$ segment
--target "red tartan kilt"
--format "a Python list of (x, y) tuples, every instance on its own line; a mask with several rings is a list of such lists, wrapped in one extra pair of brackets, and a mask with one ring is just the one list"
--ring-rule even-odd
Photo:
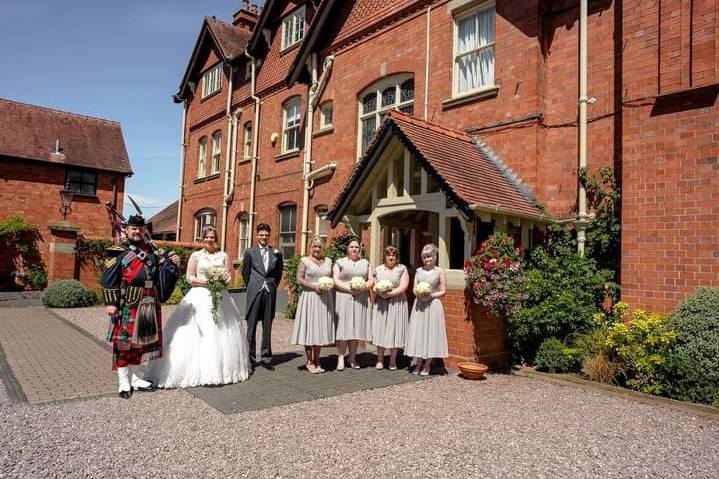
[[(147, 361), (161, 358), (163, 341), (162, 326), (161, 305), (157, 303), (156, 308), (156, 312), (158, 332), (158, 341), (149, 344), (127, 347), (118, 340), (121, 334), (122, 325), (118, 322), (112, 327), (113, 360), (112, 368), (113, 372), (116, 368), (140, 364)], [(133, 338), (134, 322), (129, 325), (128, 330), (129, 337)], [(136, 309), (131, 307), (130, 315), (133, 319), (136, 314)]]

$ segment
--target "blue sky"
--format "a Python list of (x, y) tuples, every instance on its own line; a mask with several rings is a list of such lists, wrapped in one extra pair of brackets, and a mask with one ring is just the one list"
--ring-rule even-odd
[(0, 40), (1, 52), (0, 97), (72, 112), (120, 121), (134, 174), (126, 183), (126, 191), (134, 197), (148, 218), (177, 198), (179, 178), (179, 148), (181, 132), (182, 107), (172, 102), (171, 95), (176, 92), (190, 56), (204, 16), (213, 16), (229, 22), (242, 4), (242, 0), (125, 0), (121, 1), (57, 0), (4, 0), (0, 19)]

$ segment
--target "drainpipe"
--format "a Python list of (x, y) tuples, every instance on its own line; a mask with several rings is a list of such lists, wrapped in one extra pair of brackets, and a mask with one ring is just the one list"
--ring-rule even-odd
[(234, 194), (236, 155), (237, 132), (239, 117), (241, 114), (241, 108), (236, 108), (230, 117), (229, 126), (228, 144), (227, 146), (228, 156), (226, 164), (223, 203), (223, 221), (222, 225), (223, 235), (222, 239), (223, 251), (226, 249), (227, 229), (227, 224), (229, 213), (229, 208), (232, 202)]
[(428, 107), (428, 93), (429, 71), (430, 42), (430, 21), (431, 5), (428, 5), (426, 15), (427, 19), (426, 28), (426, 40), (425, 63), (425, 76), (424, 83), (425, 81), (424, 94), (424, 102), (423, 117), (424, 121), (427, 121)]
[[(579, 171), (587, 167), (587, 104), (596, 101), (587, 97), (587, 22), (588, 0), (580, 0), (579, 35), (579, 87), (578, 110), (579, 121), (578, 122), (578, 161)], [(584, 185), (579, 181), (578, 188), (578, 212), (576, 221), (578, 252), (579, 256), (584, 256), (586, 237), (586, 231), (588, 223), (586, 207), (586, 191)]]
[(256, 93), (256, 59), (245, 49), (243, 53), (248, 58), (251, 63), (251, 97), (254, 101), (255, 107), (253, 127), (252, 156), (250, 190), (249, 211), (248, 232), (249, 230), (248, 246), (252, 246), (254, 237), (252, 233), (254, 228), (254, 220), (256, 215), (255, 206), (256, 184), (258, 161), (259, 122), (260, 110), (260, 100)]
[(228, 196), (229, 187), (228, 182), (231, 165), (233, 162), (230, 154), (232, 137), (233, 117), (231, 110), (233, 83), (233, 78), (234, 68), (229, 65), (229, 76), (227, 97), (226, 110), (226, 116), (228, 120), (227, 133), (227, 145), (226, 147), (227, 157), (225, 173), (225, 181), (223, 187), (223, 209), (221, 229), (221, 240), (220, 245), (221, 251), (225, 251), (226, 245), (226, 240), (227, 216), (229, 207)]
[(312, 134), (313, 126), (314, 98), (319, 88), (317, 72), (317, 53), (312, 53), (310, 59), (312, 81), (308, 91), (306, 116), (305, 127), (305, 138), (303, 168), (303, 210), (301, 247), (300, 251), (303, 255), (307, 247), (309, 232), (309, 190), (309, 178), (311, 170), (312, 154)]
[(181, 137), (182, 139), (180, 161), (180, 173), (181, 175), (179, 189), (178, 207), (177, 212), (176, 235), (176, 240), (181, 242), (181, 234), (182, 226), (181, 222), (184, 191), (184, 168), (186, 153), (186, 133), (185, 128), (187, 115), (188, 103), (186, 99), (183, 103), (182, 132)]

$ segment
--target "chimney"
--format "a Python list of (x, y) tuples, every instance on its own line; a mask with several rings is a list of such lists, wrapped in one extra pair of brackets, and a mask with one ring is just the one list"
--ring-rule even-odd
[(233, 25), (249, 32), (253, 29), (257, 22), (257, 6), (255, 5), (250, 6), (249, 0), (243, 0), (242, 4), (242, 8), (233, 15)]

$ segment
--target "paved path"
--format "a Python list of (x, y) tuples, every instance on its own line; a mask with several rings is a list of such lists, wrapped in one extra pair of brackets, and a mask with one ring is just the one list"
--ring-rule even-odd
[(109, 352), (88, 335), (57, 318), (41, 307), (28, 308), (0, 308), (0, 344), (7, 364), (12, 371), (12, 377), (8, 377), (8, 370), (4, 371), (3, 378), (7, 384), (11, 384), (14, 378), (20, 386), (27, 401), (34, 404), (90, 397), (116, 392), (115, 378), (109, 367)]

